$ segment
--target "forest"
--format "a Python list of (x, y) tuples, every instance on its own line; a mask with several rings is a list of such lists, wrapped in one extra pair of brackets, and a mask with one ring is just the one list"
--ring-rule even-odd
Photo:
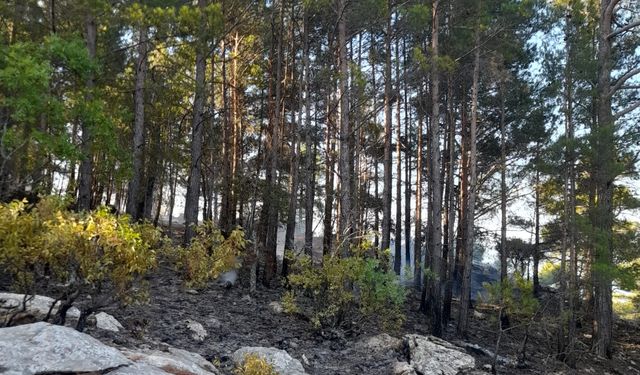
[(1, 0), (0, 13), (0, 374), (265, 374), (640, 374), (640, 1), (631, 0)]

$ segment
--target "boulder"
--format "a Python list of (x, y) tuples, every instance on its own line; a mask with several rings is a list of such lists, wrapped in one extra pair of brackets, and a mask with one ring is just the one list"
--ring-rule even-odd
[(159, 369), (166, 373), (180, 375), (208, 375), (219, 374), (218, 370), (209, 362), (201, 356), (197, 354), (174, 348), (170, 348), (166, 351), (152, 350), (143, 350), (137, 351), (127, 350), (123, 350), (123, 354), (129, 359), (139, 365), (150, 366), (154, 368)]
[(104, 312), (100, 312), (95, 315), (96, 323), (96, 327), (100, 329), (116, 332), (118, 332), (122, 329), (123, 330), (124, 328), (120, 322), (115, 318), (111, 315)]
[(120, 350), (106, 345), (86, 334), (81, 333), (71, 328), (40, 322), (0, 329), (0, 373), (4, 375), (19, 375), (65, 373), (98, 373), (116, 375), (219, 375), (220, 373), (212, 364), (200, 355), (168, 346), (166, 351), (151, 350), (133, 351), (125, 349)]
[(393, 367), (393, 374), (396, 375), (417, 375), (416, 371), (415, 370), (409, 363), (405, 362), (396, 362)]
[(409, 363), (416, 373), (427, 375), (456, 375), (475, 368), (475, 359), (460, 348), (444, 340), (431, 336), (423, 336), (412, 334), (404, 336), (404, 343), (409, 356)]
[[(26, 312), (32, 314), (36, 319), (41, 320), (45, 318), (55, 300), (52, 298), (45, 296), (35, 295), (30, 298), (26, 304)], [(25, 295), (21, 294), (1, 292), (0, 295), (0, 315), (8, 315), (14, 312), (22, 309), (23, 300)], [(67, 318), (77, 320), (80, 315), (80, 311), (76, 307), (71, 307), (67, 312)], [(61, 302), (58, 300), (52, 311), (52, 315), (55, 315)]]
[(204, 340), (208, 335), (208, 333), (202, 324), (196, 321), (186, 319), (185, 322), (186, 327), (190, 332), (191, 330), (191, 336), (193, 340), (198, 341), (204, 341)]
[(0, 367), (5, 375), (52, 373), (104, 372), (132, 364), (121, 352), (114, 348), (105, 345), (90, 336), (79, 332), (71, 328), (40, 322), (24, 325), (0, 329)]
[(260, 347), (242, 347), (234, 352), (232, 356), (234, 363), (238, 365), (242, 363), (246, 355), (253, 354), (263, 358), (270, 364), (278, 374), (285, 375), (306, 375), (305, 369), (299, 360), (292, 358), (286, 351), (274, 348)]
[[(35, 295), (30, 298), (26, 304), (26, 309), (25, 313), (30, 315), (37, 321), (43, 320), (47, 315), (55, 300), (47, 296)], [(0, 321), (2, 321), (2, 316), (12, 315), (13, 313), (22, 309), (24, 294), (8, 293), (3, 293), (0, 293)], [(95, 322), (96, 328), (117, 332), (124, 328), (120, 322), (116, 320), (113, 316), (104, 312), (100, 312), (90, 316), (89, 322)], [(75, 307), (71, 307), (67, 312), (66, 318), (69, 322), (73, 322), (77, 321), (80, 315), (80, 310)], [(51, 315), (55, 316), (61, 303), (59, 300), (51, 311)]]

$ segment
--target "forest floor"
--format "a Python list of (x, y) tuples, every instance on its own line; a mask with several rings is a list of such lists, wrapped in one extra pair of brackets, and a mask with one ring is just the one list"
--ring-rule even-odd
[[(198, 353), (217, 364), (224, 373), (232, 373), (231, 353), (243, 346), (263, 346), (283, 349), (299, 360), (304, 356), (309, 362), (305, 366), (310, 374), (391, 374), (395, 360), (406, 360), (403, 353), (393, 351), (371, 352), (356, 343), (379, 332), (372, 328), (364, 328), (357, 333), (343, 334), (335, 332), (323, 335), (313, 330), (309, 321), (275, 311), (268, 306), (271, 302), (280, 301), (281, 289), (259, 289), (251, 295), (242, 285), (228, 289), (214, 284), (197, 292), (187, 289), (169, 265), (161, 264), (158, 270), (149, 277), (150, 299), (148, 304), (109, 311), (128, 329), (117, 333), (89, 328), (89, 333), (108, 343), (133, 348), (161, 348), (164, 343)], [(616, 351), (612, 360), (601, 360), (589, 354), (587, 333), (580, 332), (581, 340), (578, 347), (581, 352), (576, 370), (572, 370), (554, 359), (555, 344), (553, 328), (544, 324), (544, 316), (529, 328), (526, 364), (523, 368), (499, 366), (498, 374), (640, 374), (640, 326), (619, 320), (615, 330)], [(493, 351), (495, 347), (497, 322), (486, 311), (483, 318), (476, 314), (471, 320), (470, 335), (465, 341)], [(427, 319), (418, 309), (419, 299), (410, 295), (406, 310), (407, 319), (400, 332), (390, 333), (397, 337), (410, 333), (427, 335), (429, 331)], [(515, 360), (521, 351), (524, 338), (524, 328), (517, 327), (504, 334), (501, 340), (499, 355)], [(185, 325), (187, 320), (200, 322), (208, 332), (208, 337), (201, 342), (194, 340)], [(492, 358), (472, 351), (479, 367), (492, 362)], [(448, 326), (445, 339), (459, 343), (454, 334), (454, 322)]]

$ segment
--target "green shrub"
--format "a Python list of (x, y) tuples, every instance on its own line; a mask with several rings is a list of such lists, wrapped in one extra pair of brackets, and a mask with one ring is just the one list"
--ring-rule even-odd
[[(127, 216), (112, 215), (105, 206), (91, 212), (76, 213), (66, 209), (67, 202), (58, 197), (44, 197), (33, 208), (23, 200), (0, 205), (0, 266), (12, 276), (14, 290), (30, 294), (44, 291), (58, 293), (57, 298), (63, 301), (63, 311), (79, 300), (83, 317), (96, 310), (117, 301), (128, 303), (141, 300), (145, 295), (145, 288), (139, 288), (142, 278), (156, 263), (154, 247), (162, 236), (159, 230), (146, 224), (132, 224)], [(59, 318), (64, 322), (64, 314)]]
[(256, 354), (248, 354), (244, 357), (243, 362), (233, 371), (237, 375), (278, 375), (272, 365), (268, 363), (265, 359)]
[(297, 259), (288, 278), (291, 290), (283, 296), (283, 305), (288, 312), (299, 312), (309, 317), (316, 328), (348, 326), (353, 323), (369, 322), (380, 325), (384, 329), (398, 329), (404, 320), (402, 309), (405, 299), (406, 291), (399, 283), (395, 274), (383, 270), (379, 260), (365, 256), (371, 251), (371, 244), (365, 244), (351, 250), (351, 257), (343, 258), (326, 256), (321, 267), (314, 267), (308, 255)]
[(170, 250), (169, 256), (175, 264), (178, 271), (182, 273), (183, 278), (188, 286), (199, 288), (203, 287), (210, 281), (219, 277), (222, 273), (238, 267), (238, 257), (244, 249), (247, 242), (241, 229), (234, 229), (227, 238), (210, 222), (206, 222), (196, 228), (196, 234), (187, 247), (176, 247)]
[(483, 285), (487, 293), (487, 297), (484, 302), (495, 304), (505, 309), (505, 312), (511, 317), (526, 319), (530, 318), (538, 311), (539, 305), (539, 300), (535, 298), (533, 285), (532, 281), (527, 281), (521, 274), (516, 273), (512, 279), (508, 279), (504, 281), (499, 281), (492, 283), (484, 283)]

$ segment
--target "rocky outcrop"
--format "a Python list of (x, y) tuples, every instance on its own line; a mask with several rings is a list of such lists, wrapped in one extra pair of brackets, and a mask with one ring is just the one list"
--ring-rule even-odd
[(133, 364), (119, 350), (105, 345), (96, 339), (70, 328), (40, 322), (24, 325), (0, 329), (0, 368), (4, 368), (3, 374), (7, 375), (51, 373), (102, 372), (111, 369), (115, 369)]
[(242, 363), (246, 355), (253, 354), (265, 359), (274, 369), (278, 374), (287, 375), (306, 375), (305, 369), (299, 360), (292, 358), (286, 351), (274, 348), (260, 347), (242, 347), (234, 352), (232, 358), (235, 364), (238, 365)]
[(149, 366), (163, 371), (170, 374), (191, 375), (202, 375), (219, 374), (218, 370), (209, 362), (201, 356), (197, 354), (174, 348), (170, 348), (166, 351), (152, 350), (133, 351), (127, 350), (123, 350), (123, 354), (132, 361), (141, 366)]
[[(34, 295), (27, 297), (26, 307), (22, 313), (16, 316), (21, 316), (28, 315), (32, 318), (31, 322), (44, 320), (51, 308), (51, 316), (55, 316), (61, 303), (48, 296)], [(16, 312), (22, 312), (25, 295), (21, 294), (1, 292), (0, 295), (0, 322), (5, 321), (7, 317), (11, 316)], [(104, 312), (91, 315), (88, 321), (93, 323), (97, 328), (117, 332), (125, 327), (113, 316)], [(67, 312), (66, 317), (69, 322), (76, 322), (80, 316), (80, 312), (76, 307), (71, 307)]]
[[(444, 340), (431, 336), (409, 335), (404, 335), (404, 342), (408, 357), (408, 363), (415, 373), (426, 375), (455, 375), (471, 371), (475, 369), (475, 358), (464, 352), (464, 350)], [(412, 374), (409, 368), (405, 366), (399, 366), (400, 371), (396, 374)]]
[(88, 335), (79, 332), (71, 328), (41, 322), (0, 329), (0, 372), (4, 375), (22, 375), (58, 373), (97, 373), (115, 375), (219, 375), (220, 373), (214, 366), (200, 355), (176, 348), (168, 347), (166, 351), (152, 350), (135, 351), (126, 349), (120, 350), (106, 345)]
[[(33, 315), (36, 319), (40, 320), (44, 319), (55, 301), (54, 299), (46, 296), (34, 295), (32, 296), (27, 296), (27, 299), (25, 312)], [(21, 294), (1, 292), (0, 295), (0, 315), (8, 315), (14, 312), (22, 309), (23, 302), (25, 295)], [(80, 315), (80, 311), (76, 307), (71, 307), (67, 312), (67, 318), (77, 320)], [(56, 313), (60, 305), (60, 301), (58, 301), (52, 310), (52, 315)]]

